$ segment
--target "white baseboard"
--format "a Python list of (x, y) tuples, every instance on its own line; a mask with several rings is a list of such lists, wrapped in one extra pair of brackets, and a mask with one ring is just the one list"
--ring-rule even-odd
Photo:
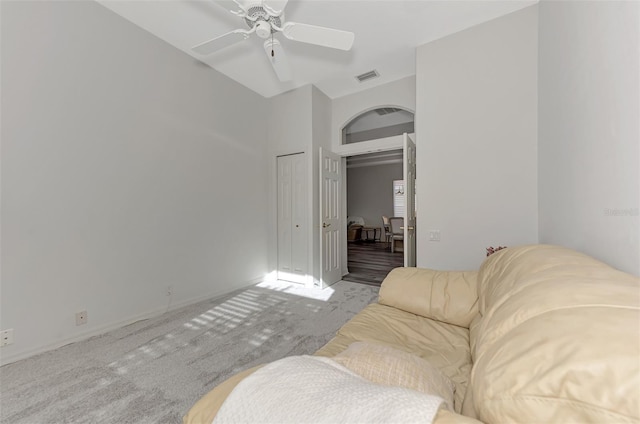
[(27, 358), (77, 342), (118, 329), (136, 322), (142, 320), (153, 318), (174, 310), (206, 300), (214, 300), (238, 290), (253, 286), (263, 281), (264, 277), (258, 277), (251, 280), (243, 282), (229, 289), (213, 291), (205, 295), (195, 297), (181, 301), (172, 306), (159, 308), (126, 318), (126, 319), (100, 326), (93, 329), (76, 335), (72, 337), (62, 339), (58, 341), (32, 349), (7, 355), (0, 354), (0, 366), (6, 365)]

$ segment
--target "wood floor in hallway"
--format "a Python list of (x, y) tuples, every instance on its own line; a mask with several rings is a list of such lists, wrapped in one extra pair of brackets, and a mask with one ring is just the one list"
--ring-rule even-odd
[(403, 266), (403, 253), (399, 252), (391, 253), (389, 243), (379, 242), (348, 242), (348, 268), (350, 272), (342, 278), (342, 280), (380, 286), (387, 274), (394, 268)]

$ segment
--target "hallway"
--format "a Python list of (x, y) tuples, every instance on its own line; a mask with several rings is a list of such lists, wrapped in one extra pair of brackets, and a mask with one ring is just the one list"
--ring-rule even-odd
[(404, 260), (402, 252), (391, 253), (389, 243), (379, 242), (372, 243), (362, 242), (348, 242), (348, 268), (350, 272), (342, 278), (342, 280), (378, 286), (380, 286), (387, 274), (394, 268), (403, 266)]

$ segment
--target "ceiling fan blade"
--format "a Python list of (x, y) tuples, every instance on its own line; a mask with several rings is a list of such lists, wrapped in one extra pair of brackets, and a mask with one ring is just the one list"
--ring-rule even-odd
[(203, 55), (207, 55), (246, 39), (250, 36), (250, 32), (248, 31), (238, 29), (202, 43), (192, 47), (192, 50), (197, 53)]
[(282, 82), (290, 81), (292, 77), (291, 69), (286, 55), (281, 45), (277, 39), (267, 39), (264, 44), (264, 48), (268, 58), (279, 80)]
[(347, 51), (351, 49), (354, 41), (355, 35), (351, 32), (317, 26), (292, 22), (288, 22), (283, 26), (282, 31), (287, 38), (292, 40), (333, 48)]
[(231, 13), (235, 15), (238, 15), (244, 12), (244, 7), (236, 0), (214, 0), (214, 3), (225, 9)]
[(263, 0), (262, 5), (265, 11), (272, 16), (280, 16), (284, 10), (289, 0)]

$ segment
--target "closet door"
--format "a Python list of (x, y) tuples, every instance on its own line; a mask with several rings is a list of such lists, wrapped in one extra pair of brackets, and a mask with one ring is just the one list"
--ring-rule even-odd
[(307, 196), (306, 176), (307, 166), (305, 153), (277, 157), (278, 181), (278, 223), (278, 279), (282, 280), (305, 283), (308, 259)]
[(278, 262), (278, 279), (284, 280), (288, 280), (287, 275), (292, 273), (291, 255), (292, 249), (292, 240), (291, 229), (293, 220), (291, 214), (292, 173), (292, 162), (289, 156), (282, 156), (277, 158), (277, 206), (277, 240)]

